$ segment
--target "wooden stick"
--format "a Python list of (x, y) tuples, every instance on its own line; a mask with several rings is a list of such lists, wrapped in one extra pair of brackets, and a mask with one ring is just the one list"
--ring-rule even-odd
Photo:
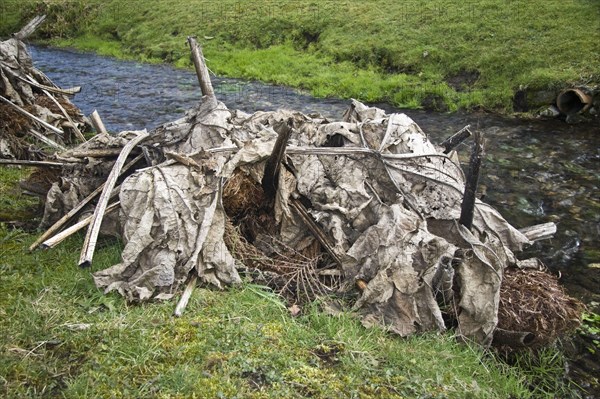
[(519, 231), (527, 237), (530, 241), (534, 242), (542, 240), (549, 239), (553, 237), (557, 230), (556, 224), (552, 222), (549, 222), (520, 229)]
[[(54, 236), (48, 239), (41, 244), (44, 249), (54, 248), (56, 246), (67, 238), (83, 228), (88, 225), (92, 219), (92, 214), (84, 219), (66, 229)], [(105, 214), (109, 214), (120, 206), (120, 202), (117, 201), (106, 208)]]
[(41, 124), (45, 127), (54, 132), (62, 136), (64, 133), (63, 131), (53, 126), (39, 118), (33, 115), (17, 105), (16, 105), (9, 100), (0, 95), (0, 101), (1, 101), (11, 106), (20, 113), (37, 122)]
[(67, 148), (47, 137), (42, 134), (34, 129), (31, 129), (27, 132), (45, 144), (60, 151), (67, 151)]
[[(81, 142), (86, 142), (85, 138), (75, 123), (71, 118), (64, 108), (60, 103), (48, 90), (42, 89), (43, 93), (52, 100), (55, 104), (60, 110), (67, 120), (71, 125), (74, 130), (77, 137)], [(28, 77), (30, 85), (33, 83), (38, 84), (32, 77)]]
[(197, 281), (198, 277), (196, 272), (190, 279), (176, 307), (174, 312), (174, 316), (181, 317), (184, 311), (188, 304), (190, 298), (196, 286)]
[(263, 190), (267, 197), (268, 201), (273, 201), (276, 195), (280, 171), (286, 147), (292, 132), (292, 125), (293, 121), (290, 117), (287, 121), (280, 121), (275, 124), (274, 128), (278, 135), (271, 154), (265, 164), (263, 177), (261, 182)]
[(73, 96), (81, 91), (81, 86), (76, 86), (69, 88), (64, 89), (62, 88), (57, 88), (45, 85), (39, 83), (29, 82), (21, 77), (19, 76), (15, 76), (20, 80), (40, 89), (56, 94), (71, 96)]
[(211, 82), (210, 77), (200, 45), (197, 43), (196, 38), (192, 36), (188, 36), (187, 40), (191, 49), (192, 57), (198, 79), (203, 96), (210, 96), (208, 97), (216, 98)]
[(72, 88), (64, 89), (50, 86), (38, 83), (33, 77), (29, 75), (25, 75), (27, 79), (14, 72), (11, 68), (1, 65), (4, 72), (9, 74), (17, 79), (21, 81), (37, 88), (41, 90), (46, 90), (52, 93), (72, 96), (80, 92), (82, 87), (76, 86)]
[(21, 165), (25, 166), (44, 167), (55, 167), (60, 168), (66, 165), (63, 163), (58, 162), (40, 161), (17, 160), (4, 159), (0, 159), (0, 165)]
[(28, 79), (25, 79), (20, 76), (13, 74), (16, 78), (22, 81), (40, 89), (56, 94), (66, 95), (69, 96), (73, 96), (81, 91), (81, 86), (76, 86), (69, 88), (65, 89), (41, 84), (36, 81), (32, 76), (27, 76)]
[(469, 169), (466, 180), (466, 184), (463, 199), (461, 206), (461, 214), (458, 222), (470, 230), (472, 226), (475, 204), (476, 194), (479, 178), (481, 165), (484, 152), (482, 135), (478, 130), (474, 135), (475, 141), (470, 160)]
[(97, 110), (94, 110), (90, 116), (90, 121), (92, 124), (97, 133), (104, 134), (108, 134), (108, 132), (105, 127), (103, 123)]
[[(53, 234), (58, 231), (81, 210), (99, 195), (104, 190), (105, 182), (98, 187), (77, 205), (55, 223), (47, 230), (29, 247), (29, 251), (32, 251)], [(128, 170), (144, 156), (139, 155), (128, 163), (122, 170), (121, 174)], [(111, 198), (118, 193), (119, 186), (116, 186), (111, 193)]]
[(441, 143), (441, 146), (444, 147), (444, 153), (447, 154), (453, 149), (461, 143), (468, 138), (472, 136), (472, 132), (469, 129), (471, 125), (467, 125), (450, 137)]
[[(48, 229), (29, 247), (29, 251), (32, 251), (39, 246), (46, 240), (59, 230), (70, 220), (74, 217), (101, 192), (104, 187), (104, 183), (103, 183), (77, 205), (62, 217), (56, 222)], [(112, 198), (117, 194), (120, 186), (116, 186), (111, 193), (110, 199)]]
[(46, 15), (41, 15), (34, 18), (24, 27), (18, 32), (13, 34), (13, 37), (19, 40), (23, 40), (29, 36), (45, 21)]
[(117, 159), (105, 183), (105, 185), (95, 210), (92, 221), (88, 229), (80, 257), (79, 264), (82, 267), (88, 267), (91, 265), (102, 220), (109, 200), (111, 191), (115, 185), (121, 170), (129, 154), (133, 148), (144, 140), (149, 137), (149, 133), (145, 130), (128, 142), (124, 147), (121, 153)]
[(60, 154), (55, 154), (54, 157), (57, 161), (60, 161), (66, 163), (73, 163), (78, 164), (76, 163), (82, 164), (86, 162), (84, 159), (78, 158), (61, 156)]

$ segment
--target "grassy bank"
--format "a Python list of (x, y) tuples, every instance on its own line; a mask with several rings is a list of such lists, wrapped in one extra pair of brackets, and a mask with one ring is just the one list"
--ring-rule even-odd
[[(184, 317), (172, 318), (173, 302), (130, 305), (117, 295), (105, 295), (94, 287), (89, 271), (76, 267), (82, 236), (73, 237), (54, 250), (29, 253), (25, 251), (37, 235), (0, 222), (0, 395), (7, 398), (40, 397), (89, 398), (120, 397), (285, 398), (539, 398), (570, 397), (561, 377), (563, 370), (560, 354), (551, 350), (544, 354), (541, 362), (522, 361), (526, 368), (509, 367), (481, 349), (457, 344), (451, 334), (422, 336), (401, 339), (378, 329), (365, 330), (349, 311), (333, 317), (320, 312), (318, 303), (294, 318), (278, 297), (252, 284), (221, 292), (205, 288), (196, 289)], [(3, 167), (0, 171), (0, 198), (13, 216), (28, 213), (35, 204), (16, 193), (14, 186), (28, 171)], [(113, 240), (102, 240), (96, 253), (93, 271), (119, 262), (121, 243)]]
[(596, 0), (528, 2), (519, 0), (504, 2), (493, 0), (435, 2), (422, 0), (403, 2), (361, 1), (334, 2), (329, 0), (252, 2), (235, 0), (216, 1), (194, 0), (103, 0), (5, 0), (1, 7), (3, 22), (0, 26), (0, 34), (7, 35), (36, 13), (47, 13), (49, 18), (36, 37), (60, 45), (95, 51), (105, 54), (157, 62), (169, 62), (182, 67), (192, 66), (184, 38), (195, 34), (202, 43), (211, 68), (217, 74), (267, 81), (302, 88), (317, 96), (353, 97), (365, 101), (385, 101), (401, 107), (428, 107), (444, 110), (483, 108), (503, 112), (512, 111), (512, 99), (518, 88), (528, 88), (530, 103), (549, 103), (560, 89), (573, 84), (600, 84), (600, 43), (596, 38), (600, 5)]

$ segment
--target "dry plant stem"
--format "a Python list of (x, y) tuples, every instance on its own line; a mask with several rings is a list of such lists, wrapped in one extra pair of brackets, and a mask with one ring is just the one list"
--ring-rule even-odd
[[(56, 222), (37, 239), (28, 249), (32, 251), (54, 233), (58, 231), (81, 210), (100, 194), (104, 190), (105, 183), (103, 183), (60, 219)], [(122, 169), (122, 174), (128, 170), (144, 156), (139, 154)], [(112, 190), (111, 197), (118, 192), (118, 187)]]
[(461, 214), (458, 222), (470, 230), (472, 226), (475, 206), (476, 194), (484, 151), (483, 144), (483, 139), (480, 132), (475, 132), (475, 141), (470, 160), (469, 167), (469, 171), (467, 175), (466, 184), (463, 199), (461, 206)]
[[(92, 200), (99, 194), (100, 194), (104, 186), (104, 184), (99, 187), (70, 211), (66, 214), (47, 230), (29, 247), (29, 250), (32, 251), (40, 245), (44, 245), (49, 240), (52, 235), (58, 231), (68, 222), (73, 218)], [(119, 192), (120, 186), (116, 186), (112, 191), (110, 197), (111, 199), (115, 197)]]
[(174, 316), (181, 317), (187, 306), (190, 298), (196, 286), (197, 281), (198, 277), (196, 273), (190, 278), (190, 279), (179, 301), (176, 306), (174, 313)]
[[(60, 243), (73, 234), (82, 229), (89, 224), (92, 219), (92, 216), (89, 216), (45, 241), (41, 244), (44, 249), (54, 248)], [(107, 207), (105, 214), (109, 214), (115, 210), (120, 206), (120, 202), (118, 201)]]
[(88, 158), (86, 157), (97, 158), (111, 157), (118, 156), (121, 152), (122, 148), (108, 148), (104, 149), (94, 149), (79, 151), (68, 151), (67, 154), (68, 156), (76, 158)]
[(81, 158), (77, 158), (66, 156), (62, 156), (59, 154), (54, 155), (54, 157), (57, 161), (58, 161), (66, 163), (80, 164), (84, 164), (86, 162), (85, 160)]
[(102, 220), (111, 192), (115, 185), (121, 170), (129, 154), (133, 148), (144, 140), (149, 137), (148, 131), (144, 131), (135, 138), (131, 140), (124, 146), (122, 151), (115, 163), (105, 183), (105, 186), (95, 210), (92, 221), (88, 229), (80, 257), (79, 264), (82, 267), (87, 267), (91, 265)]
[(56, 162), (42, 161), (15, 160), (10, 160), (0, 159), (0, 165), (21, 165), (25, 166), (46, 167), (52, 167), (59, 168), (64, 167), (65, 163)]
[(35, 81), (31, 76), (27, 75), (27, 79), (14, 74), (15, 77), (25, 83), (27, 83), (42, 90), (47, 91), (51, 93), (65, 95), (69, 96), (73, 96), (81, 91), (81, 86), (73, 86), (75, 87), (65, 89), (61, 88), (53, 87), (41, 84)]
[[(295, 299), (301, 302), (303, 296), (318, 295), (332, 292), (332, 288), (319, 281), (319, 273), (316, 268), (319, 258), (308, 257), (290, 248), (281, 251), (275, 246), (271, 248), (276, 256), (270, 258), (245, 239), (228, 219), (226, 223), (225, 234), (228, 246), (237, 259), (250, 268), (273, 273), (286, 282), (282, 285), (276, 285), (279, 294), (286, 296), (286, 293), (295, 293)], [(338, 277), (342, 274), (338, 273), (334, 277)], [(328, 272), (333, 270), (327, 268)], [(271, 280), (268, 285), (275, 280)]]
[(103, 123), (97, 110), (94, 110), (90, 116), (90, 121), (92, 124), (97, 133), (102, 134), (108, 134), (108, 132)]
[(12, 107), (17, 111), (23, 115), (39, 123), (46, 128), (62, 136), (65, 135), (63, 131), (53, 126), (25, 110), (17, 105), (16, 105), (9, 100), (2, 96), (0, 96), (0, 101), (1, 101)]
[(64, 108), (48, 91), (44, 90), (43, 91), (57, 106), (61, 111), (67, 120), (71, 125), (77, 137), (81, 142), (85, 142), (87, 141), (75, 123), (68, 114)]
[(35, 87), (41, 90), (45, 90), (51, 93), (73, 96), (81, 91), (81, 86), (76, 86), (72, 88), (64, 89), (41, 84), (36, 82), (34, 78), (29, 75), (25, 75), (26, 79), (13, 71), (8, 67), (2, 66), (2, 70), (22, 82)]
[(43, 143), (51, 147), (60, 151), (67, 151), (67, 148), (59, 144), (37, 131), (33, 129), (31, 129), (27, 132)]
[(198, 79), (203, 96), (207, 96), (212, 98), (216, 98), (211, 82), (209, 74), (202, 51), (201, 47), (197, 42), (195, 37), (189, 35), (187, 39), (190, 47), (195, 68)]
[(460, 130), (456, 133), (445, 140), (441, 144), (441, 146), (444, 147), (444, 154), (448, 154), (451, 151), (461, 143), (468, 138), (472, 136), (472, 132), (469, 129), (471, 125), (467, 125)]
[(557, 230), (556, 224), (552, 222), (547, 222), (549, 223), (545, 223), (524, 228), (519, 230), (522, 233), (531, 241), (534, 242), (542, 240), (549, 239), (553, 237)]

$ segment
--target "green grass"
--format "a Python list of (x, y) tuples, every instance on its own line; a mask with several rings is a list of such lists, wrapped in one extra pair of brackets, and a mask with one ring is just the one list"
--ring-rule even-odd
[[(181, 67), (191, 67), (185, 40), (188, 35), (196, 35), (204, 46), (210, 68), (218, 74), (266, 81), (302, 88), (317, 96), (353, 97), (363, 101), (386, 101), (398, 106), (417, 108), (427, 103), (441, 109), (470, 109), (480, 107), (502, 112), (511, 112), (514, 92), (526, 86), (532, 93), (545, 92), (553, 93), (572, 84), (600, 84), (600, 41), (595, 39), (600, 13), (600, 3), (594, 0), (568, 1), (549, 0), (544, 2), (481, 0), (476, 2), (415, 0), (407, 2), (361, 1), (334, 2), (326, 0), (270, 2), (183, 0), (142, 1), (101, 0), (9, 0), (4, 7), (0, 35), (16, 31), (28, 18), (39, 12), (47, 13), (49, 18), (36, 37), (61, 46), (72, 46), (120, 57), (133, 57), (150, 62), (169, 62)], [(473, 78), (466, 83), (460, 78), (469, 75)]]
[[(36, 397), (97, 398), (109, 397), (288, 398), (539, 398), (568, 397), (568, 386), (561, 380), (562, 364), (554, 360), (557, 352), (550, 350), (542, 359), (549, 360), (533, 363), (530, 357), (523, 357), (521, 368), (511, 367), (498, 360), (492, 352), (456, 343), (452, 333), (441, 335), (431, 334), (402, 339), (379, 329), (365, 329), (349, 310), (335, 317), (323, 313), (318, 302), (306, 308), (300, 316), (292, 317), (280, 298), (248, 282), (240, 287), (221, 291), (205, 288), (197, 288), (183, 317), (173, 318), (174, 301), (131, 305), (115, 294), (105, 295), (94, 286), (90, 272), (119, 262), (122, 243), (113, 239), (101, 239), (91, 271), (76, 267), (83, 236), (73, 236), (54, 250), (26, 252), (36, 235), (0, 222), (0, 396), (10, 398)], [(15, 215), (32, 204), (13, 200), (18, 194), (9, 188), (28, 171), (0, 167), (0, 199)], [(528, 386), (534, 380), (537, 391), (532, 394)]]
[(31, 171), (26, 168), (0, 166), (0, 221), (24, 221), (28, 219), (33, 215), (40, 212), (38, 199), (30, 196), (24, 195), (18, 185), (18, 181), (28, 176)]

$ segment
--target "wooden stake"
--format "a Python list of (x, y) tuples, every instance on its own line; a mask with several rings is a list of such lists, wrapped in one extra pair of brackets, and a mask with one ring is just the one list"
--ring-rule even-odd
[(480, 172), (481, 165), (484, 154), (483, 139), (481, 133), (477, 131), (474, 135), (475, 141), (472, 151), (469, 166), (469, 170), (466, 179), (466, 184), (463, 199), (461, 206), (461, 214), (458, 222), (470, 230), (472, 226), (475, 205), (476, 195)]
[(102, 134), (108, 134), (108, 132), (105, 127), (103, 123), (97, 110), (94, 110), (90, 116), (90, 121), (92, 124), (97, 133)]
[(46, 15), (41, 15), (34, 18), (24, 27), (18, 32), (13, 34), (12, 36), (17, 39), (22, 41), (29, 36), (45, 21)]
[(188, 36), (187, 40), (191, 49), (192, 57), (198, 79), (203, 96), (208, 96), (212, 98), (216, 98), (211, 82), (209, 72), (200, 46), (197, 42), (195, 37), (191, 36)]
[(184, 311), (188, 304), (190, 298), (196, 286), (197, 281), (198, 277), (196, 272), (190, 279), (175, 309), (174, 314), (177, 317), (181, 317)]
[(12, 107), (20, 113), (25, 116), (39, 123), (48, 129), (62, 136), (65, 135), (63, 131), (53, 126), (39, 118), (33, 115), (4, 97), (0, 95), (0, 101), (1, 101)]
[(120, 172), (126, 160), (133, 148), (144, 140), (149, 137), (149, 133), (145, 130), (128, 142), (124, 147), (121, 153), (117, 159), (105, 183), (104, 188), (94, 212), (93, 218), (86, 235), (79, 262), (80, 267), (87, 267), (91, 266), (92, 261), (102, 220), (110, 197), (111, 192), (120, 174)]
[(441, 143), (441, 146), (444, 147), (444, 153), (447, 154), (466, 139), (472, 136), (472, 132), (469, 129), (471, 125), (467, 125), (460, 130), (456, 133)]
[(290, 117), (287, 121), (280, 121), (275, 124), (274, 128), (278, 135), (277, 139), (274, 145), (272, 152), (265, 165), (263, 177), (261, 183), (264, 191), (267, 197), (268, 201), (273, 201), (275, 198), (277, 190), (279, 176), (281, 167), (281, 163), (285, 154), (286, 146), (292, 132), (292, 125), (293, 121)]

